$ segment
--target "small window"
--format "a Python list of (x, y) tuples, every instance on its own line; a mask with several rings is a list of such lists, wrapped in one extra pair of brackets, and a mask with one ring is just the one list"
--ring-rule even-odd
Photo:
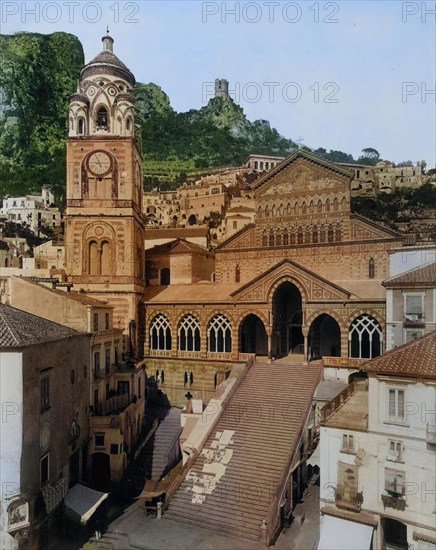
[(389, 439), (388, 442), (388, 454), (387, 459), (392, 461), (401, 462), (403, 461), (403, 454), (404, 446), (402, 441), (401, 440)]
[(49, 382), (49, 378), (47, 377), (43, 379), (42, 379), (40, 383), (40, 409), (42, 413), (50, 408), (50, 397)]
[(110, 390), (110, 386), (109, 383), (107, 383), (105, 388), (106, 400), (109, 399)]
[(105, 330), (109, 330), (110, 326), (110, 317), (109, 313), (105, 313)]
[(237, 229), (237, 221), (233, 221), (233, 229)]
[(94, 355), (94, 377), (97, 378), (99, 377), (100, 367), (100, 354), (99, 352), (95, 352)]
[(375, 262), (373, 258), (372, 257), (369, 261), (368, 272), (369, 278), (371, 279), (375, 278)]
[(98, 332), (99, 328), (99, 317), (98, 313), (94, 313), (93, 319), (94, 329), (95, 332)]
[(389, 389), (389, 393), (388, 414), (390, 421), (397, 421), (404, 422), (405, 410), (405, 394), (404, 390), (398, 389)]
[(109, 374), (110, 372), (111, 355), (111, 351), (109, 347), (108, 349), (105, 349), (105, 374)]
[(117, 455), (118, 453), (118, 448), (119, 448), (118, 444), (111, 444), (110, 447), (110, 454), (113, 455)]
[(95, 447), (105, 447), (105, 434), (103, 433), (99, 433), (95, 434)]
[(355, 453), (354, 442), (354, 436), (352, 435), (343, 434), (342, 441), (342, 445), (341, 452), (351, 453)]
[(118, 381), (117, 386), (117, 391), (118, 395), (130, 394), (129, 393), (129, 382), (127, 381)]

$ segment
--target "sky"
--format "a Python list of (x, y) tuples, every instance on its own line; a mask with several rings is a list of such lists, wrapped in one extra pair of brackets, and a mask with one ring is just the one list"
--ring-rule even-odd
[(182, 111), (201, 108), (211, 98), (215, 77), (229, 80), (231, 97), (243, 108), (249, 120), (266, 119), (284, 136), (313, 148), (322, 147), (351, 153), (356, 159), (367, 146), (377, 149), (381, 157), (396, 162), (426, 160), (428, 170), (436, 165), (436, 2), (386, 0), (344, 1), (242, 1), (238, 2), (169, 0), (151, 1), (89, 1), (71, 0), (27, 2), (3, 0), (1, 4), (1, 33), (8, 34), (23, 31), (45, 33), (64, 31), (76, 35), (83, 44), (87, 62), (101, 50), (101, 39), (108, 25), (115, 42), (114, 51), (136, 76), (137, 81), (158, 84), (168, 95), (175, 110)]

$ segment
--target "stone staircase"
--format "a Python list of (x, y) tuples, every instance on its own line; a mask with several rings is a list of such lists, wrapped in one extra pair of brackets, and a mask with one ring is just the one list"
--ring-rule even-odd
[(261, 525), (269, 516), (273, 500), (286, 469), (288, 461), (298, 441), (299, 433), (303, 426), (310, 408), (316, 387), (321, 378), (321, 365), (279, 362), (271, 364), (255, 363), (247, 373), (226, 407), (198, 457), (171, 501), (165, 516), (170, 519), (258, 542), (261, 537)]
[(172, 455), (180, 456), (180, 452), (178, 446), (179, 437), (182, 431), (181, 422), (181, 410), (173, 407), (167, 410), (169, 411), (160, 422), (156, 431), (144, 447), (143, 455), (145, 460), (146, 468), (146, 478), (157, 481), (160, 480), (164, 473), (174, 465), (171, 463)]

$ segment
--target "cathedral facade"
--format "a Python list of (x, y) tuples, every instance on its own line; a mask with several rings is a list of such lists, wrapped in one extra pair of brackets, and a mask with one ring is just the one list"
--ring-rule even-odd
[(142, 172), (132, 93), (135, 81), (131, 72), (113, 53), (113, 40), (107, 35), (103, 40), (104, 50), (82, 70), (78, 91), (71, 99), (69, 119), (66, 237), (66, 261), (68, 278), (75, 286), (115, 306), (115, 319), (125, 330), (134, 353), (146, 356), (149, 376), (154, 376), (174, 404), (184, 404), (186, 392), (207, 402), (216, 387), (236, 363), (245, 363), (253, 354), (268, 362), (287, 356), (290, 362), (302, 362), (323, 358), (326, 366), (346, 368), (383, 353), (385, 336), (385, 289), (380, 283), (389, 276), (389, 251), (402, 245), (401, 235), (351, 212), (351, 188), (354, 172), (305, 152), (297, 151), (253, 184), (256, 209), (255, 221), (221, 244), (213, 253), (180, 239), (144, 253), (144, 215), (142, 211)]

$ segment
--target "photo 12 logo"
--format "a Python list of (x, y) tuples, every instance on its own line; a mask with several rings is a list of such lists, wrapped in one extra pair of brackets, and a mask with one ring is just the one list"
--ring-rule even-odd
[(214, 22), (229, 23), (239, 23), (243, 22), (248, 23), (274, 23), (280, 21), (293, 24), (303, 21), (307, 22), (311, 21), (315, 23), (339, 23), (337, 16), (339, 12), (339, 5), (335, 2), (275, 2), (202, 2), (202, 23)]
[(202, 103), (207, 104), (209, 100), (215, 97), (231, 97), (235, 102), (239, 104), (243, 101), (250, 103), (256, 103), (262, 101), (266, 101), (270, 103), (274, 103), (278, 101), (284, 101), (287, 103), (297, 103), (302, 100), (311, 100), (315, 103), (339, 103), (338, 95), (340, 88), (336, 82), (328, 82), (324, 83), (316, 82), (310, 85), (303, 85), (297, 82), (288, 82), (284, 83), (276, 82), (248, 82), (246, 83), (236, 82), (230, 86), (228, 81), (223, 79), (216, 79), (215, 82), (202, 82)]
[(139, 19), (135, 16), (139, 13), (139, 3), (135, 2), (82, 2), (76, 1), (54, 2), (33, 2), (25, 1), (19, 2), (9, 1), (1, 2), (1, 20), (3, 24), (19, 21), (22, 23), (56, 23), (60, 22), (71, 23), (97, 23), (103, 21), (105, 24), (110, 23), (139, 23)]

